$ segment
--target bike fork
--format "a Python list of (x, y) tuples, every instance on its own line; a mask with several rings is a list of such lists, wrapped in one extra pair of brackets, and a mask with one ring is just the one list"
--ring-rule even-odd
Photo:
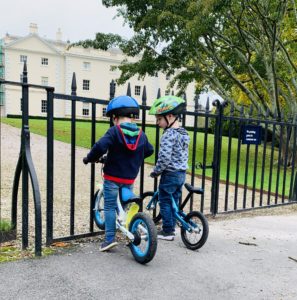
[(184, 219), (186, 215), (184, 212), (180, 211), (179, 213), (174, 213), (176, 219), (180, 225), (182, 227), (189, 232), (193, 231), (197, 233), (198, 233), (201, 231), (200, 226), (190, 221), (189, 222), (185, 222)]

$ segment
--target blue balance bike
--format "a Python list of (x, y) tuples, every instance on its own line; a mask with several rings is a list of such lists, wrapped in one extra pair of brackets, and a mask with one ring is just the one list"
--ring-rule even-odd
[[(155, 256), (157, 248), (157, 233), (154, 222), (152, 220), (149, 216), (142, 212), (138, 212), (142, 199), (134, 195), (132, 191), (125, 187), (121, 187), (119, 191), (117, 202), (117, 209), (116, 228), (127, 238), (129, 247), (136, 261), (142, 264), (145, 264), (151, 261)], [(104, 199), (103, 186), (100, 184), (94, 196), (94, 203), (93, 216), (95, 223), (99, 229), (103, 230), (105, 229), (104, 208)], [(101, 158), (98, 162), (104, 163), (104, 158)]]
[[(181, 228), (181, 237), (183, 242), (187, 248), (192, 250), (196, 250), (200, 248), (204, 245), (207, 240), (209, 232), (209, 228), (207, 219), (201, 212), (197, 211), (192, 211), (187, 214), (183, 212), (184, 207), (188, 202), (191, 197), (194, 193), (202, 195), (204, 192), (202, 188), (198, 188), (194, 187), (187, 183), (184, 185), (188, 192), (187, 196), (184, 200), (179, 206), (176, 202), (172, 196), (172, 208), (173, 214), (176, 220), (177, 225)], [(143, 194), (143, 202), (147, 210), (149, 211), (154, 222), (156, 225), (161, 219), (159, 203), (159, 191), (153, 192), (150, 191)]]

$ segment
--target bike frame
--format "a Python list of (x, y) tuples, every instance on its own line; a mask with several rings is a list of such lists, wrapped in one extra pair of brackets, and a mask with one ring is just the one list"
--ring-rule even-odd
[[(185, 206), (189, 200), (193, 193), (189, 192), (185, 199), (184, 200), (178, 208), (178, 206), (172, 195), (171, 196), (171, 200), (173, 212), (175, 219), (181, 223), (181, 226), (189, 232), (193, 231), (192, 230), (196, 231), (198, 226), (190, 221), (190, 224), (183, 220), (186, 216), (186, 215), (182, 210)], [(154, 209), (159, 201), (158, 198), (159, 191), (157, 190), (148, 204), (146, 208), (147, 209)]]
[[(121, 231), (124, 235), (128, 237), (129, 240), (133, 242), (134, 240), (134, 235), (128, 230), (126, 228), (127, 213), (124, 209), (121, 203), (120, 199), (120, 195), (121, 189), (118, 194), (117, 201), (117, 207), (116, 214), (117, 212), (116, 225), (116, 229)], [(103, 184), (99, 184), (98, 187), (98, 188), (102, 194), (103, 192)], [(143, 226), (142, 228), (143, 232), (147, 234), (146, 230)], [(94, 210), (98, 209), (99, 208), (94, 208)]]

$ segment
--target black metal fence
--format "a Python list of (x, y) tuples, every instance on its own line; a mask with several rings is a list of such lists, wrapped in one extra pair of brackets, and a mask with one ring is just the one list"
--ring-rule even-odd
[[(251, 209), (297, 203), (297, 182), (296, 167), (297, 156), (296, 152), (297, 144), (297, 116), (293, 116), (288, 120), (269, 118), (269, 110), (263, 119), (261, 111), (255, 113), (251, 110), (246, 114), (243, 107), (237, 114), (233, 104), (228, 107), (229, 114), (223, 113), (226, 108), (226, 103), (221, 103), (216, 99), (211, 110), (209, 100), (204, 110), (199, 110), (198, 97), (194, 97), (194, 111), (188, 111), (183, 115), (182, 122), (183, 126), (187, 126), (192, 141), (189, 151), (190, 183), (204, 188), (205, 192), (201, 199), (197, 200), (192, 198), (187, 209), (197, 209), (205, 213), (214, 215)], [(29, 108), (29, 89), (45, 89), (47, 93), (47, 153), (46, 172), (47, 176), (46, 193), (46, 246), (58, 241), (91, 236), (99, 233), (95, 231), (92, 217), (93, 197), (95, 190), (95, 165), (91, 165), (91, 169), (89, 193), (89, 222), (87, 232), (81, 233), (77, 232), (75, 225), (75, 215), (76, 193), (75, 183), (76, 177), (76, 103), (81, 102), (91, 103), (91, 140), (90, 147), (96, 142), (96, 105), (107, 105), (109, 100), (81, 97), (76, 95), (76, 81), (75, 73), (72, 80), (71, 95), (53, 93), (55, 88), (28, 84), (27, 79), (27, 70), (25, 64), (23, 74), (23, 83), (0, 80), (0, 84), (15, 85), (22, 87), (22, 125), (21, 148), (15, 174), (12, 192), (12, 223), (16, 228), (17, 222), (17, 212), (19, 180), (22, 173), (22, 244), (24, 249), (28, 247), (28, 184), (30, 175), (35, 207), (35, 255), (41, 255), (42, 243), (42, 212), (39, 186), (30, 151)], [(69, 230), (69, 234), (65, 236), (58, 236), (54, 231), (54, 134), (54, 103), (61, 100), (71, 101), (71, 144), (70, 177), (69, 222), (65, 225)], [(144, 131), (148, 130), (146, 116), (148, 109), (146, 91), (144, 86), (142, 97), (141, 110), (141, 126)], [(158, 154), (160, 134), (159, 128), (154, 128), (155, 144), (155, 162)], [(142, 195), (144, 191), (144, 176), (145, 170), (143, 165), (140, 172), (139, 194)], [(115, 94), (115, 84), (111, 81), (110, 88), (110, 100)], [(250, 134), (253, 138), (248, 143), (244, 138), (250, 138)], [(157, 179), (154, 179), (154, 189), (158, 184)], [(130, 85), (126, 94), (131, 95)], [(162, 96), (160, 89), (156, 97)]]

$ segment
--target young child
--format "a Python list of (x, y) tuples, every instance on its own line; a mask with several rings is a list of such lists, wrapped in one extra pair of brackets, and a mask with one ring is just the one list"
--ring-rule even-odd
[(104, 181), (103, 185), (104, 197), (105, 231), (105, 241), (101, 244), (100, 251), (105, 251), (117, 245), (115, 238), (116, 230), (116, 218), (117, 198), (120, 187), (126, 186), (132, 190), (134, 181), (137, 176), (140, 167), (144, 159), (154, 153), (153, 147), (148, 141), (147, 137), (144, 132), (139, 129), (135, 123), (132, 123), (132, 119), (139, 115), (139, 106), (137, 102), (134, 98), (127, 96), (120, 96), (111, 100), (107, 106), (106, 115), (112, 117), (114, 126), (109, 129), (102, 138), (95, 143), (91, 150), (83, 160), (84, 164), (95, 162), (103, 155), (107, 153), (107, 158), (103, 169), (104, 175)]
[(160, 210), (163, 222), (162, 230), (158, 232), (158, 238), (171, 241), (174, 240), (175, 232), (175, 219), (172, 212), (171, 194), (178, 205), (181, 194), (183, 185), (185, 181), (186, 171), (188, 167), (188, 150), (190, 139), (188, 134), (185, 129), (179, 126), (179, 115), (184, 112), (186, 105), (183, 99), (173, 96), (166, 96), (155, 100), (149, 112), (149, 114), (156, 116), (157, 125), (165, 130), (161, 138), (160, 149), (157, 162), (150, 176), (154, 178), (161, 175), (159, 186), (159, 192)]

